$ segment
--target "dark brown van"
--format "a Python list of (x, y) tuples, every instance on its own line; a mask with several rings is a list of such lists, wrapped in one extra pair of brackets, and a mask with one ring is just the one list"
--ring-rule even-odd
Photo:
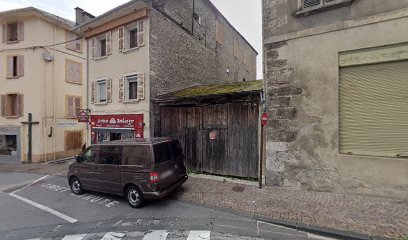
[(115, 141), (93, 145), (84, 150), (82, 154), (76, 157), (76, 162), (70, 165), (67, 177), (73, 194), (82, 194), (84, 190), (88, 190), (126, 196), (130, 206), (137, 208), (141, 207), (145, 199), (158, 199), (167, 195), (183, 184), (187, 179), (186, 169), (184, 163), (184, 157), (182, 149), (178, 140), (160, 138), (154, 139), (136, 139)]

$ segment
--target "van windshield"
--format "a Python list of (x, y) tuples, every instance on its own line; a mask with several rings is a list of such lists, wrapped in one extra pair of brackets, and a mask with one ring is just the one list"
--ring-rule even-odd
[(163, 143), (157, 144), (153, 146), (155, 162), (157, 164), (163, 163), (171, 160), (172, 158), (170, 150), (170, 143), (168, 142)]

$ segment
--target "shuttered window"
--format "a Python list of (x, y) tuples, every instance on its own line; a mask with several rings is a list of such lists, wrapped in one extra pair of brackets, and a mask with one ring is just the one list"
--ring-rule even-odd
[(23, 113), (24, 99), (22, 94), (4, 94), (6, 95), (1, 95), (1, 103), (0, 101), (1, 107), (1, 116), (4, 117), (22, 117)]
[(222, 23), (217, 20), (216, 23), (216, 40), (219, 44), (223, 44), (224, 42), (224, 28), (222, 24)]
[(303, 7), (306, 8), (317, 6), (321, 5), (321, 0), (304, 0), (304, 2)]
[(118, 35), (119, 37), (118, 42), (119, 46), (118, 47), (119, 51), (126, 52), (126, 51), (144, 46), (144, 20), (141, 20), (118, 28)]
[(394, 157), (401, 157), (408, 156), (408, 61), (400, 61), (398, 62), (384, 63), (361, 66), (346, 67), (340, 68), (340, 153), (349, 154)]
[(82, 138), (82, 131), (65, 131), (65, 151), (76, 150), (78, 150), (82, 148), (83, 141)]
[(120, 80), (119, 96), (125, 98), (120, 100), (120, 101), (129, 102), (146, 99), (145, 98), (145, 82), (144, 84), (145, 79), (144, 74), (139, 73), (139, 74), (128, 75), (121, 79)]
[(24, 74), (24, 56), (22, 55), (16, 55), (14, 56), (7, 56), (6, 62), (7, 70), (6, 77), (9, 78), (15, 78), (22, 77)]
[(71, 83), (82, 84), (82, 63), (75, 62), (70, 60), (66, 60), (66, 81)]
[(77, 96), (66, 96), (66, 101), (65, 99), (66, 105), (66, 118), (77, 118), (78, 115), (81, 108), (82, 101), (81, 97)]
[(24, 40), (24, 22), (11, 22), (13, 23), (3, 24), (2, 27), (2, 42), (11, 43), (19, 42)]
[(92, 47), (92, 58), (95, 59), (102, 58), (112, 53), (112, 33), (113, 32), (109, 31), (96, 37), (93, 37), (91, 41)]
[(82, 40), (77, 38), (79, 38), (79, 36), (73, 32), (69, 31), (66, 31), (66, 42), (67, 40), (66, 47), (67, 49), (78, 52), (82, 52)]

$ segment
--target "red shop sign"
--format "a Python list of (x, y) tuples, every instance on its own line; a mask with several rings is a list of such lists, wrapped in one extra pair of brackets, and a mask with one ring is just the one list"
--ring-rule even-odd
[(119, 114), (117, 115), (97, 115), (91, 116), (91, 121), (92, 127), (111, 128), (124, 128), (141, 129), (144, 127), (143, 120), (143, 114)]

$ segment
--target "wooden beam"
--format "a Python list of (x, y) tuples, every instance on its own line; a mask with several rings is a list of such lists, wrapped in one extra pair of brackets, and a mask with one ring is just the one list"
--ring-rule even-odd
[(147, 8), (143, 8), (122, 17), (117, 18), (109, 22), (89, 30), (84, 33), (86, 39), (93, 37), (108, 31), (138, 20), (142, 19), (147, 17)]

